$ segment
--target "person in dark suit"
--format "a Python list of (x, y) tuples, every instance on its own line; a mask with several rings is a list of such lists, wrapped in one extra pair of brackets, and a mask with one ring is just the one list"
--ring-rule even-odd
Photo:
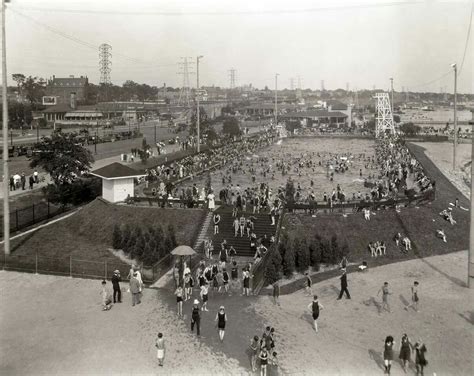
[(340, 300), (342, 297), (344, 292), (346, 293), (346, 297), (347, 299), (351, 299), (351, 297), (347, 287), (348, 287), (347, 280), (346, 270), (344, 267), (342, 270), (342, 274), (340, 278), (341, 282), (341, 290), (339, 296), (337, 300)]
[(119, 270), (115, 270), (113, 276), (112, 275), (113, 295), (113, 301), (114, 303), (118, 302), (121, 303), (121, 292), (120, 283), (121, 279), (120, 272)]

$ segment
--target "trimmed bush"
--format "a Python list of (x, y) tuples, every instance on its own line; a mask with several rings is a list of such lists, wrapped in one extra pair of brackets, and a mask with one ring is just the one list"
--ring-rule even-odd
[(112, 245), (114, 249), (121, 249), (122, 247), (122, 230), (118, 224), (115, 224), (114, 226), (112, 238)]
[(283, 271), (285, 275), (285, 276), (290, 277), (292, 276), (295, 270), (295, 254), (293, 249), (291, 246), (286, 249), (283, 259)]

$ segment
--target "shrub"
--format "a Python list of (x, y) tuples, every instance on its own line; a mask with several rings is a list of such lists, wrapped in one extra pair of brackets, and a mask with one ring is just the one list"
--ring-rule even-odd
[(331, 250), (329, 262), (331, 263), (329, 264), (337, 264), (340, 260), (341, 259), (340, 254), (340, 250), (339, 245), (337, 239), (337, 235), (333, 235), (331, 238), (330, 245), (330, 250)]
[(123, 228), (121, 232), (122, 232), (122, 234), (120, 246), (118, 249), (121, 249), (125, 251), (126, 253), (126, 248), (129, 241), (130, 241), (131, 231), (130, 225), (127, 223)]
[(318, 235), (316, 235), (313, 240), (310, 244), (309, 248), (310, 250), (310, 263), (313, 268), (317, 271), (319, 271), (320, 267), (321, 259), (321, 244), (322, 238)]
[(296, 267), (299, 272), (305, 272), (308, 268), (310, 264), (310, 258), (309, 251), (306, 240), (304, 237), (300, 240), (296, 241), (296, 238), (295, 241), (294, 245), (295, 253), (295, 263)]
[(327, 264), (331, 264), (331, 247), (330, 242), (326, 239), (321, 239), (321, 242), (319, 243), (320, 249), (321, 258), (321, 262)]
[(291, 277), (295, 269), (295, 254), (293, 249), (291, 246), (286, 249), (283, 259), (283, 271), (286, 277)]
[(174, 226), (170, 222), (167, 229), (167, 233), (165, 241), (165, 249), (166, 253), (170, 253), (177, 245), (176, 235)]
[(278, 246), (278, 250), (281, 257), (282, 260), (284, 256), (287, 248), (288, 248), (289, 242), (288, 234), (285, 232), (281, 235), (280, 241)]
[(114, 249), (121, 249), (122, 247), (122, 231), (119, 225), (117, 224), (114, 225), (114, 226), (112, 238), (112, 244)]

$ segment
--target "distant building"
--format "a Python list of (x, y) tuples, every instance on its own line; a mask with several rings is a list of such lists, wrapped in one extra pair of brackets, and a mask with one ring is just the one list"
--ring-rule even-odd
[(342, 128), (348, 126), (348, 117), (346, 114), (339, 111), (315, 110), (309, 110), (307, 111), (295, 112), (284, 114), (278, 117), (283, 121), (298, 122), (304, 127), (310, 127), (325, 128), (329, 127), (336, 128)]
[(45, 92), (47, 97), (56, 97), (56, 104), (67, 104), (70, 102), (71, 94), (75, 93), (76, 100), (80, 102), (85, 100), (88, 84), (88, 78), (83, 76), (75, 77), (72, 75), (67, 78), (58, 78), (53, 75), (52, 79), (48, 80)]

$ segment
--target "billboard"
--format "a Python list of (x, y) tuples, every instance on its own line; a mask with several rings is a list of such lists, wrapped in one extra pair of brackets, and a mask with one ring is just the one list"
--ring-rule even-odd
[(55, 96), (43, 96), (42, 99), (42, 104), (45, 105), (56, 105), (57, 103), (57, 97)]

